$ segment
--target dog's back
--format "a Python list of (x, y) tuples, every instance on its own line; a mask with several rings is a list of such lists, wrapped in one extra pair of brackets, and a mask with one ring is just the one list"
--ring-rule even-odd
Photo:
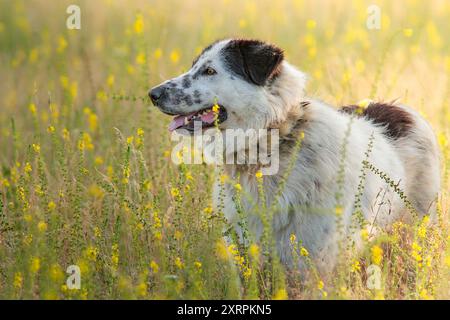
[(370, 103), (365, 109), (354, 105), (342, 107), (341, 111), (351, 114), (355, 114), (372, 122), (374, 125), (383, 127), (384, 133), (395, 147), (398, 152), (398, 156), (402, 159), (406, 175), (406, 181), (404, 181), (406, 195), (420, 215), (430, 213), (433, 217), (435, 210), (435, 201), (440, 188), (440, 172), (438, 164), (439, 162), (439, 148), (434, 134), (432, 129), (425, 119), (418, 113), (405, 105), (389, 103)]

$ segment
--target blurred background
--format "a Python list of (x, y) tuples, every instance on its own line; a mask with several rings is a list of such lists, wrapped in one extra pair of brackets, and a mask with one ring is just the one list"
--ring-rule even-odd
[[(443, 151), (443, 188), (442, 213), (448, 209), (448, 185), (450, 100), (450, 2), (445, 0), (360, 1), (304, 0), (220, 0), (88, 1), (0, 0), (0, 227), (0, 297), (55, 298), (180, 298), (269, 297), (286, 298), (325, 297), (323, 286), (291, 291), (281, 275), (271, 282), (270, 289), (249, 283), (237, 288), (235, 271), (224, 268), (220, 255), (222, 221), (211, 213), (210, 188), (214, 176), (203, 166), (190, 169), (172, 166), (169, 159), (170, 144), (167, 132), (168, 117), (154, 110), (146, 96), (149, 88), (190, 68), (193, 59), (209, 42), (228, 37), (251, 37), (273, 42), (285, 50), (287, 60), (309, 75), (308, 94), (336, 106), (356, 103), (365, 99), (390, 101), (396, 99), (413, 107), (431, 122)], [(365, 291), (350, 270), (341, 285), (330, 291), (331, 297), (374, 298), (413, 298), (448, 297), (448, 283), (428, 276), (448, 263), (447, 233), (439, 233), (438, 254), (418, 282), (399, 281), (404, 271), (401, 263), (389, 271), (390, 279), (384, 292)], [(75, 261), (88, 276), (85, 289), (73, 293), (64, 288), (65, 267)], [(66, 8), (73, 3), (81, 9), (81, 30), (68, 30)], [(371, 4), (379, 7), (381, 15), (380, 28), (372, 30), (367, 27)], [(251, 263), (245, 262), (240, 271), (250, 277)], [(407, 256), (412, 249), (409, 242), (404, 247)], [(176, 275), (169, 281), (160, 274)], [(219, 250), (219, 256), (208, 255)]]

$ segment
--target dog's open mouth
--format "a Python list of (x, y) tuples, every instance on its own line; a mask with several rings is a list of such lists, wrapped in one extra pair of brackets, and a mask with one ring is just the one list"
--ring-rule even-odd
[(179, 129), (185, 129), (189, 131), (195, 131), (194, 122), (198, 121), (199, 123), (201, 120), (201, 128), (204, 129), (212, 127), (219, 124), (223, 122), (227, 119), (227, 112), (224, 107), (219, 105), (215, 105), (215, 106), (205, 109), (184, 115), (178, 115), (174, 117), (172, 121), (169, 125), (169, 131), (173, 131)]

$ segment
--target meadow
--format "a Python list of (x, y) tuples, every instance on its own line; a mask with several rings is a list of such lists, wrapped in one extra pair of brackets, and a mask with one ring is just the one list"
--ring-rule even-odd
[[(449, 179), (450, 161), (450, 2), (443, 0), (362, 1), (302, 0), (256, 1), (220, 0), (84, 1), (0, 0), (0, 299), (410, 299), (450, 299)], [(442, 191), (438, 201), (438, 220), (433, 224), (426, 218), (409, 225), (397, 222), (392, 230), (371, 238), (364, 229), (365, 248), (362, 253), (343, 252), (334, 278), (321, 279), (300, 239), (291, 238), (293, 255), (309, 262), (311, 272), (287, 271), (255, 243), (245, 248), (224, 242), (223, 233), (228, 227), (221, 212), (212, 208), (211, 187), (216, 178), (224, 184), (236, 183), (207, 165), (174, 165), (170, 158), (172, 146), (167, 128), (170, 119), (153, 107), (146, 96), (149, 88), (190, 68), (192, 59), (211, 41), (232, 36), (257, 38), (272, 42), (285, 49), (286, 59), (310, 75), (307, 93), (336, 106), (353, 104), (369, 99), (389, 101), (396, 99), (415, 108), (432, 124), (441, 148)], [(68, 30), (66, 9), (71, 3), (81, 7), (81, 29)], [(381, 29), (367, 29), (367, 8), (374, 3), (381, 9)], [(375, 289), (366, 286), (368, 265), (377, 265), (381, 271), (381, 285)], [(81, 288), (73, 289), (67, 285), (67, 267), (77, 265), (81, 272)]]

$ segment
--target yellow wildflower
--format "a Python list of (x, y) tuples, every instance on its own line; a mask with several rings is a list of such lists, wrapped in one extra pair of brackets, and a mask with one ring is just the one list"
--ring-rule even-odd
[(58, 46), (56, 50), (58, 53), (62, 53), (64, 51), (68, 44), (65, 38), (61, 35), (60, 37), (59, 35), (58, 42)]
[(418, 229), (417, 233), (418, 237), (423, 239), (424, 237), (425, 239), (426, 233), (426, 227), (422, 225), (418, 228)]
[(30, 103), (30, 106), (29, 104), (28, 108), (32, 114), (36, 114), (36, 105), (34, 103)]
[(83, 133), (79, 140), (78, 145), (78, 147), (80, 151), (84, 151), (85, 149), (90, 150), (92, 150), (94, 147), (91, 136), (87, 133)]
[(142, 282), (137, 285), (136, 290), (137, 295), (141, 297), (145, 297), (147, 294), (147, 284), (144, 282)]
[(361, 238), (365, 241), (367, 241), (369, 233), (367, 229), (362, 229), (360, 232)]
[(62, 87), (66, 89), (69, 87), (69, 78), (67, 76), (63, 75), (61, 75), (60, 78), (60, 82)]
[(360, 264), (358, 260), (356, 260), (352, 263), (351, 267), (351, 271), (355, 273), (359, 272), (361, 269), (361, 268)]
[(377, 265), (380, 265), (381, 262), (383, 257), (383, 250), (379, 246), (375, 245), (371, 248), (372, 258), (372, 262)]
[(409, 28), (405, 28), (404, 30), (403, 28), (403, 35), (408, 38), (412, 37), (413, 33), (413, 29)]
[(416, 243), (418, 242), (413, 242), (412, 246), (412, 250), (411, 254), (414, 259), (418, 262), (421, 262), (423, 259), (421, 254), (422, 248), (421, 246)]
[(175, 260), (175, 265), (178, 269), (182, 270), (180, 269), (184, 269), (184, 264), (181, 259), (182, 258), (178, 257)]
[(40, 268), (40, 259), (36, 257), (33, 257), (30, 264), (30, 271), (31, 273), (35, 273), (39, 272)]
[(244, 267), (244, 271), (243, 269), (242, 274), (244, 278), (245, 279), (247, 279), (245, 280), (249, 279), (252, 273), (252, 269), (247, 267)]
[(421, 289), (419, 293), (419, 297), (424, 300), (431, 300), (432, 298), (432, 296), (428, 294), (428, 293), (427, 289), (423, 288), (424, 289)]
[(0, 179), (0, 184), (6, 187), (6, 188), (10, 187), (10, 183), (9, 183), (8, 179), (4, 178), (2, 179)]
[(307, 257), (309, 254), (308, 250), (304, 247), (301, 247), (300, 252), (301, 256)]
[(219, 239), (216, 244), (216, 252), (220, 259), (221, 258), (223, 260), (227, 260), (228, 258), (228, 252), (224, 242), (222, 239)]
[(21, 272), (16, 272), (14, 276), (13, 286), (17, 289), (21, 289), (23, 284), (23, 277)]
[(193, 176), (192, 176), (191, 172), (187, 171), (185, 175), (187, 180), (191, 180), (192, 181), (193, 180)]
[(42, 221), (41, 220), (38, 224), (38, 229), (40, 232), (44, 232), (47, 230), (47, 226), (48, 227), (46, 222)]
[(64, 278), (64, 274), (61, 268), (58, 264), (54, 264), (50, 267), (49, 271), (50, 277), (54, 282), (61, 282)]
[(237, 191), (241, 191), (242, 189), (241, 185), (238, 183), (237, 182), (234, 186), (234, 187)]
[(169, 157), (171, 153), (170, 152), (169, 150), (165, 150), (163, 154), (164, 157), (167, 158)]
[(220, 183), (223, 184), (228, 181), (228, 176), (226, 174), (222, 174), (221, 176), (220, 174)]
[[(442, 149), (446, 149), (448, 145), (448, 140), (444, 132), (440, 132), (438, 136), (438, 140), (439, 144), (440, 145)], [(449, 60), (450, 62), (450, 57)]]
[(174, 232), (174, 238), (178, 240), (182, 239), (183, 235), (183, 233), (181, 231), (177, 230)]
[(135, 60), (137, 64), (141, 65), (145, 64), (146, 60), (145, 54), (141, 52), (142, 53), (140, 53), (136, 56)]
[(244, 19), (240, 19), (239, 22), (239, 26), (242, 30), (243, 29), (247, 27), (247, 21)]
[(356, 104), (360, 107), (363, 108), (367, 108), (373, 101), (370, 99), (364, 99), (360, 101)]
[(142, 14), (141, 15), (140, 13), (136, 15), (136, 18), (133, 26), (135, 34), (141, 34), (143, 32), (144, 22)]
[(256, 260), (257, 258), (258, 260), (259, 256), (260, 250), (258, 245), (256, 244), (251, 244), (249, 248), (249, 253), (252, 258)]
[(288, 297), (287, 293), (285, 289), (280, 289), (278, 290), (277, 290), (273, 297), (273, 300), (284, 300), (288, 299)]
[(381, 290), (377, 290), (374, 297), (375, 300), (384, 300), (385, 298), (383, 292)]
[(48, 204), (48, 209), (51, 211), (55, 210), (56, 206), (56, 204), (52, 201), (51, 200)]
[(92, 112), (91, 113), (87, 115), (87, 119), (89, 126), (90, 130), (94, 132), (95, 131), (97, 130), (98, 124), (98, 118), (96, 114)]
[(37, 186), (36, 184), (35, 190), (36, 194), (40, 196), (43, 196), (44, 194), (44, 190), (43, 192), (42, 187), (39, 183)]
[(114, 270), (116, 270), (119, 262), (119, 248), (117, 244), (113, 244), (111, 248), (112, 253), (111, 258), (112, 265)]
[(234, 244), (230, 244), (232, 245), (229, 245), (227, 249), (228, 251), (229, 252), (234, 255), (238, 255), (239, 254), (238, 250)]
[(321, 280), (319, 280), (317, 284), (317, 288), (320, 290), (322, 290), (324, 287), (324, 282)]
[(159, 268), (158, 264), (154, 261), (152, 260), (150, 263), (150, 267), (152, 271), (154, 274), (158, 273), (159, 269)]
[(80, 297), (81, 300), (87, 300), (88, 298), (88, 292), (86, 288), (85, 288), (81, 290)]
[(171, 189), (171, 193), (172, 197), (174, 197), (175, 198), (180, 196), (180, 192), (178, 188), (172, 187)]
[(89, 187), (88, 192), (92, 197), (99, 199), (103, 198), (104, 194), (102, 187), (101, 189), (97, 184), (93, 184)]
[(161, 49), (160, 48), (156, 48), (153, 54), (153, 55), (155, 59), (155, 60), (159, 60), (162, 57), (163, 53)]
[(218, 113), (220, 108), (218, 104), (217, 103), (213, 105), (212, 110), (214, 113)]
[(103, 158), (101, 156), (97, 156), (96, 158), (95, 156), (94, 162), (96, 166), (99, 166), (103, 164), (104, 162)]
[(70, 96), (73, 98), (71, 99), (75, 99), (77, 96), (78, 89), (78, 85), (76, 81), (75, 81), (71, 83), (69, 90)]
[(315, 29), (317, 24), (316, 25), (316, 21), (312, 19), (308, 19), (306, 22), (306, 25), (307, 29), (311, 29), (309, 30)]
[(177, 64), (180, 58), (180, 54), (177, 50), (173, 50), (170, 54), (170, 60), (171, 60), (173, 64)]
[(202, 265), (203, 264), (199, 261), (195, 261), (194, 264), (194, 265), (198, 271), (201, 271)]
[(68, 129), (64, 128), (63, 127), (62, 134), (64, 140), (69, 140), (70, 136), (70, 131), (69, 133)]
[(151, 181), (150, 181), (146, 179), (145, 181), (144, 179), (143, 186), (143, 190), (148, 191), (151, 189), (152, 185)]
[(142, 128), (138, 128), (136, 131), (137, 136), (139, 137), (143, 137), (144, 133), (144, 130)]
[(295, 234), (291, 234), (290, 237), (290, 242), (291, 244), (295, 244), (297, 240), (296, 237), (296, 235)]
[(32, 170), (31, 164), (28, 162), (27, 162), (24, 167), (24, 172), (26, 173), (30, 173)]
[(360, 59), (359, 59), (357, 60), (356, 60), (355, 64), (355, 68), (357, 72), (361, 74), (365, 71), (366, 67), (366, 65), (364, 61)]
[(98, 248), (91, 246), (90, 246), (86, 249), (85, 253), (88, 259), (92, 261), (96, 261), (99, 252)]
[(135, 69), (134, 66), (130, 65), (129, 66), (128, 64), (127, 69), (128, 74), (132, 75), (133, 74), (135, 73)]
[(203, 210), (206, 214), (211, 215), (213, 211), (213, 208), (210, 206), (207, 207)]
[(39, 144), (32, 144), (32, 147), (35, 152), (36, 153), (40, 153), (41, 148)]
[(109, 178), (113, 178), (114, 174), (114, 170), (112, 166), (110, 165), (108, 165), (106, 171), (107, 169), (107, 175)]
[(445, 258), (445, 264), (448, 266), (446, 267), (450, 267), (450, 255), (446, 257)]

